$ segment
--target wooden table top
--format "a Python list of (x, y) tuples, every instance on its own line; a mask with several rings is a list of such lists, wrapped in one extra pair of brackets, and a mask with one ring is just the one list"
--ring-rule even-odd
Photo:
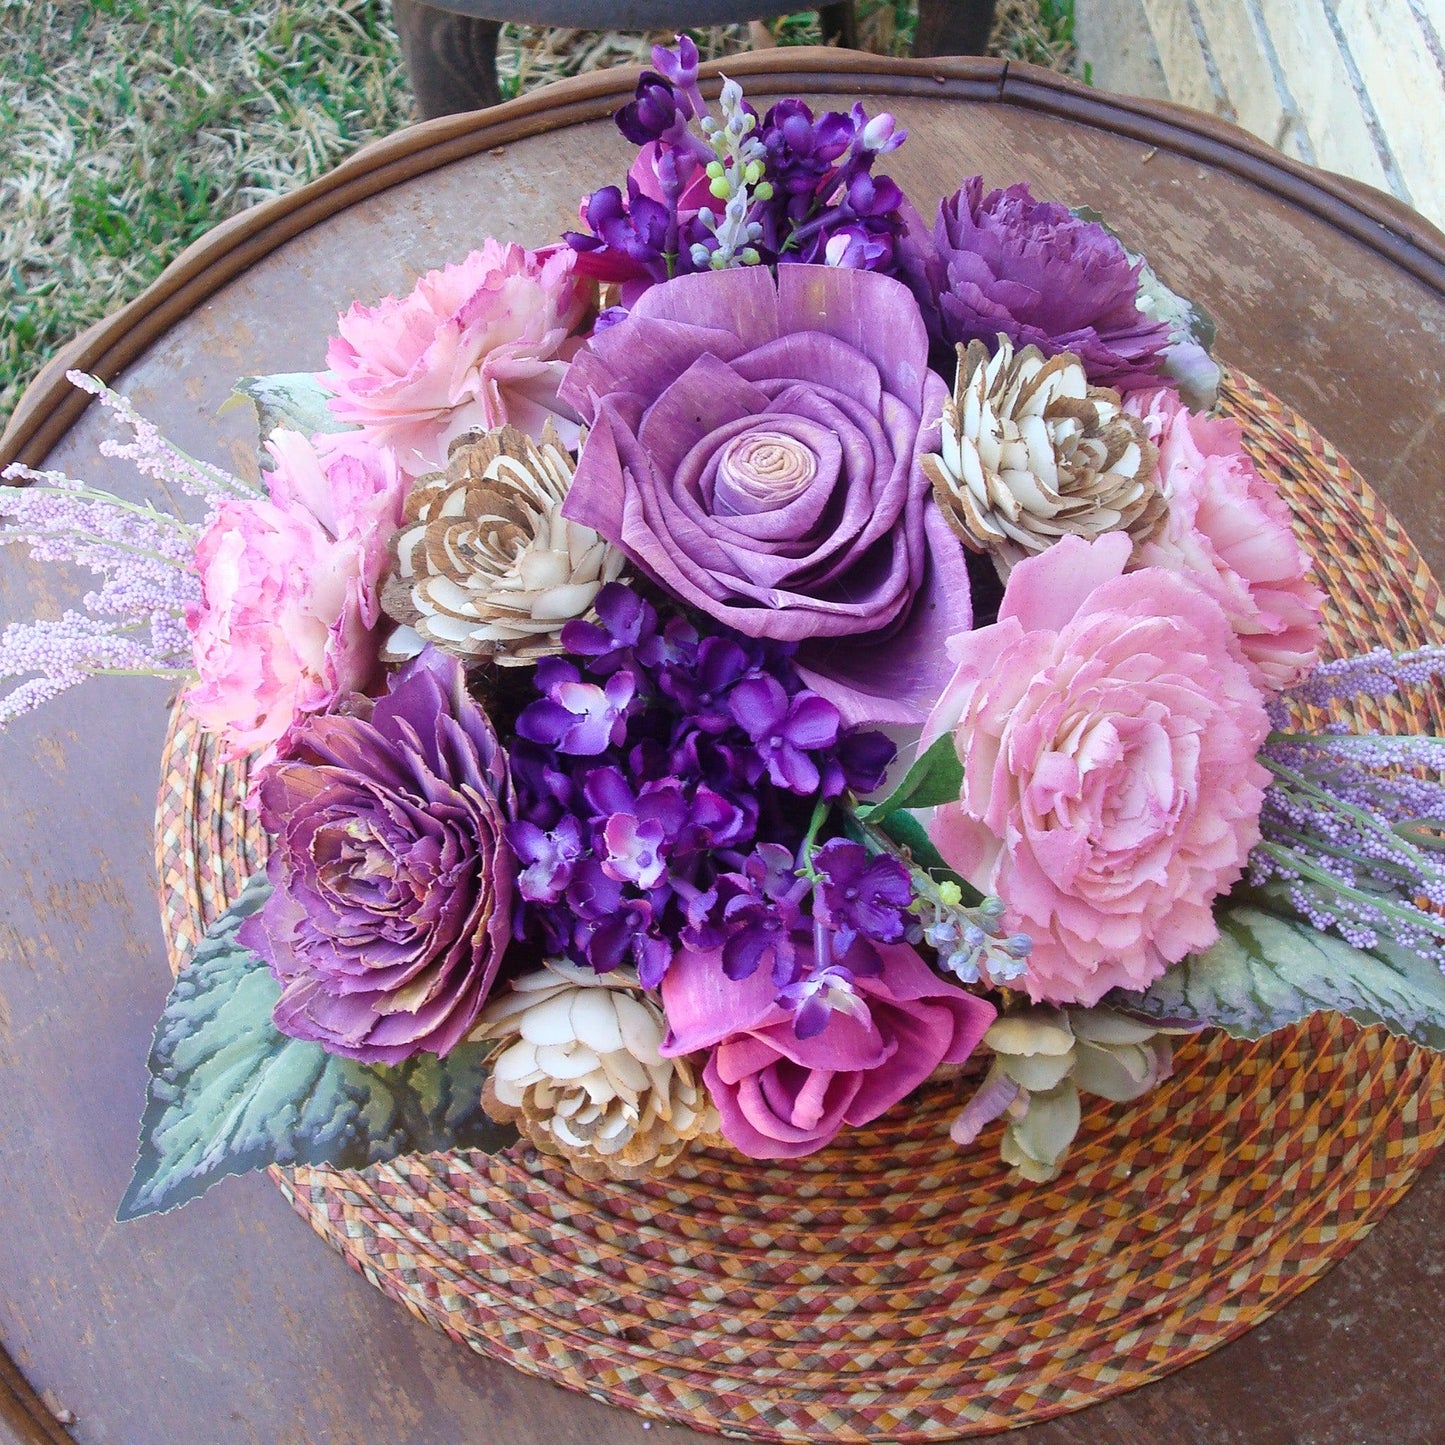
[[(0, 743), (0, 836), (7, 877), (0, 908), (0, 1339), (25, 1378), (0, 1370), (0, 1439), (65, 1439), (26, 1391), (74, 1414), (73, 1439), (131, 1445), (291, 1441), (623, 1445), (708, 1438), (684, 1428), (654, 1425), (472, 1355), (412, 1318), (342, 1265), (261, 1177), (230, 1180), (178, 1213), (119, 1226), (111, 1220), (133, 1162), (147, 1047), (167, 989), (150, 847), (156, 771), (169, 700), (162, 684), (115, 679), (89, 686), (14, 725)], [(776, 51), (728, 62), (756, 100), (792, 93), (895, 110), (913, 136), (886, 166), (925, 211), (968, 172), (1097, 209), (1178, 289), (1202, 302), (1219, 321), (1219, 350), (1315, 423), (1382, 493), (1438, 574), (1445, 575), (1445, 531), (1436, 494), (1445, 435), (1445, 238), (1388, 199), (1284, 161), (1230, 126), (1169, 107), (1099, 96), (1039, 71), (986, 60), (894, 62), (838, 51)], [(191, 452), (254, 474), (254, 428), (246, 411), (216, 414), (239, 375), (319, 368), (335, 313), (353, 300), (407, 289), (418, 272), (462, 255), (487, 234), (537, 245), (572, 222), (579, 194), (625, 172), (630, 149), (606, 119), (629, 88), (623, 75), (586, 76), (481, 115), (438, 121), (378, 143), (308, 190), (236, 217), (196, 244), (145, 297), (85, 336), (63, 360), (111, 375), (169, 437)], [(1028, 1445), (1091, 1441), (1333, 1445), (1439, 1440), (1445, 1432), (1445, 1380), (1438, 1367), (1445, 1302), (1435, 1224), (1445, 1206), (1445, 1163), (1438, 1161), (1376, 1231), (1331, 1273), (1262, 1327), (1161, 1383), (1021, 1433)], [(105, 431), (94, 408), (83, 413), (50, 368), (23, 401), (0, 450), (123, 490), (135, 488), (96, 448)], [(64, 585), (0, 552), (0, 622), (69, 601)]]

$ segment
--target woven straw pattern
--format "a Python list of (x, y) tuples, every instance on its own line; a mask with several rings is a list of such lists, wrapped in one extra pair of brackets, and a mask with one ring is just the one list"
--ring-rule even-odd
[[(721, 1151), (698, 1154), (668, 1180), (591, 1185), (520, 1147), (496, 1157), (460, 1154), (405, 1158), (363, 1171), (272, 1171), (297, 1210), (360, 1271), (413, 1312), (475, 1349), (621, 1406), (709, 1430), (766, 1440), (945, 1441), (1041, 1420), (1148, 1381), (1210, 1351), (1274, 1311), (1369, 1231), (1445, 1139), (1445, 1061), (1375, 1029), (1321, 1017), (1251, 1045), (1211, 1032), (1180, 1049), (1175, 1077), (1135, 1105), (1093, 1107), (1062, 1178), (1042, 1187), (1015, 1182), (997, 1160), (997, 1128), (963, 1154), (946, 1137), (962, 1091), (937, 1080), (878, 1124), (784, 1170)], [(1331, 599), (1327, 653), (1420, 644), (1445, 633), (1440, 591), (1395, 521), (1331, 446), (1247, 378), (1232, 376), (1225, 397), (1262, 469), (1282, 483)], [(178, 961), (259, 860), (261, 840), (238, 808), (245, 774), (217, 767), (208, 749), (183, 724), (169, 743), (158, 825), (158, 854), (172, 954)], [(1438, 704), (1362, 706), (1359, 721), (1396, 730), (1440, 731)]]

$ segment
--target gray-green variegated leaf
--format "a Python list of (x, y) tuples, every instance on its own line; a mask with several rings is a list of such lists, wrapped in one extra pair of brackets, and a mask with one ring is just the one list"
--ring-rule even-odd
[[(245, 377), (236, 383), (234, 392), (251, 400), (257, 412), (260, 436), (264, 439), (278, 428), (294, 430), (309, 436), (318, 433), (342, 432), (351, 428), (334, 416), (327, 403), (330, 394), (313, 373), (294, 373), (255, 377)], [(263, 453), (262, 464), (269, 465), (269, 458)]]
[(261, 959), (236, 941), (240, 921), (264, 904), (270, 890), (263, 873), (251, 880), (236, 903), (215, 923), (175, 982), (155, 1034), (149, 1062), (150, 1078), (136, 1169), (116, 1216), (121, 1221), (169, 1209), (197, 1197), (223, 1176), (260, 1169), (274, 1163), (359, 1167), (407, 1152), (430, 1152), (454, 1147), (492, 1152), (515, 1140), (515, 1131), (491, 1122), (481, 1110), (485, 1046), (465, 1044), (443, 1058), (424, 1053), (398, 1066), (366, 1065), (329, 1054), (317, 1044), (289, 1038), (274, 1028), (270, 1017), (280, 989)]
[(1217, 913), (1221, 937), (1208, 951), (1179, 962), (1143, 994), (1117, 993), (1105, 1001), (1148, 1017), (1217, 1025), (1237, 1037), (1257, 1038), (1322, 1011), (1337, 1011), (1362, 1024), (1384, 1024), (1390, 1031), (1436, 1050), (1445, 1051), (1445, 977), (1435, 963), (1385, 940), (1372, 950), (1363, 951), (1287, 912), (1289, 902), (1278, 891), (1265, 891), (1251, 902), (1227, 903)]

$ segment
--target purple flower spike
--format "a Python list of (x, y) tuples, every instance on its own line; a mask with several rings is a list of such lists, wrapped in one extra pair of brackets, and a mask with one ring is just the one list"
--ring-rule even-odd
[[(842, 1013), (857, 1020), (866, 1029), (872, 1029), (872, 1018), (867, 1003), (854, 985), (854, 971), (840, 964), (830, 964), (803, 980), (780, 990), (778, 1001), (785, 1007), (794, 1008), (794, 1034), (800, 1040), (814, 1038), (823, 1031), (836, 1013)], [(882, 970), (880, 962), (868, 975), (873, 977)]]
[(797, 951), (792, 935), (801, 918), (801, 905), (811, 885), (797, 874), (791, 852), (779, 844), (763, 843), (746, 859), (742, 872), (727, 875), (724, 882), (737, 892), (728, 900), (724, 915), (728, 933), (722, 947), (721, 959), (725, 975), (734, 980), (750, 977), (770, 955), (774, 980), (780, 987), (792, 980)]
[(509, 786), (506, 757), (486, 716), (466, 693), (461, 666), (428, 650), (395, 677), (385, 698), (350, 697), (347, 712), (306, 718), (294, 730), (285, 756), (262, 771), (258, 786), (262, 822), (275, 840), (267, 870), (274, 889), (264, 909), (245, 920), (239, 937), (264, 958), (283, 989), (273, 1015), (276, 1027), (292, 1037), (319, 1042), (329, 1051), (366, 1062), (397, 1064), (421, 1051), (445, 1054), (467, 1036), (495, 980), (510, 931), (516, 864), (503, 836)]
[(563, 815), (554, 831), (548, 832), (529, 822), (519, 822), (509, 825), (505, 836), (524, 868), (518, 875), (518, 891), (524, 899), (535, 902), (553, 903), (558, 899), (571, 880), (574, 864), (582, 857), (583, 845), (577, 820), (572, 815)]
[[(669, 135), (679, 124), (684, 125), (691, 118), (685, 97), (679, 95), (663, 76), (645, 71), (637, 85), (634, 100), (617, 112), (616, 123), (623, 136), (637, 145), (644, 145)], [(683, 108), (678, 105), (680, 98), (684, 103)]]
[(692, 38), (684, 34), (677, 37), (677, 46), (675, 51), (659, 45), (653, 48), (652, 59), (657, 71), (686, 98), (691, 110), (692, 118), (700, 119), (707, 111), (698, 87), (699, 52)]
[(563, 646), (570, 654), (590, 659), (586, 669), (596, 675), (606, 676), (616, 671), (626, 659), (629, 650), (640, 646), (656, 632), (657, 616), (652, 607), (628, 588), (616, 583), (609, 583), (602, 588), (594, 602), (594, 610), (599, 620), (596, 624), (579, 618), (565, 623), (559, 636)]

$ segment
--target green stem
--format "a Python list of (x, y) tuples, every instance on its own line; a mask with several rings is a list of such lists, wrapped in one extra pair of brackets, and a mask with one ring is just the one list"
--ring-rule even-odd
[(816, 850), (818, 835), (831, 813), (831, 804), (820, 798), (815, 803), (807, 831), (799, 850), (799, 864), (795, 871), (797, 875), (813, 883), (819, 881), (819, 876), (813, 866), (813, 857)]

